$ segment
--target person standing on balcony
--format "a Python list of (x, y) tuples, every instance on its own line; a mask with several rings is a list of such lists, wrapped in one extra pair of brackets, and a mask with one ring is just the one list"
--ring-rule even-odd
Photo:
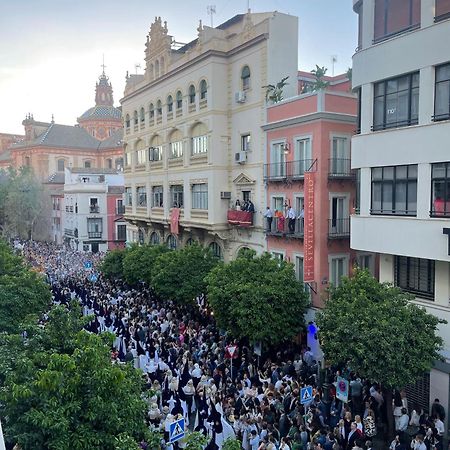
[(296, 214), (292, 206), (289, 206), (287, 211), (286, 213), (286, 217), (288, 220), (288, 228), (290, 233), (294, 233), (295, 229), (295, 226)]
[(263, 214), (263, 215), (266, 219), (267, 223), (267, 231), (271, 231), (272, 223), (274, 214), (272, 209), (268, 206), (267, 206), (266, 210)]

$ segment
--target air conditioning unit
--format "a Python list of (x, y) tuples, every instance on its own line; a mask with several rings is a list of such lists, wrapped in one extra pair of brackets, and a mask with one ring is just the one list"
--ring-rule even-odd
[(221, 191), (220, 194), (220, 198), (223, 199), (231, 199), (231, 192), (227, 191)]
[(235, 153), (235, 161), (239, 163), (239, 164), (243, 164), (246, 163), (247, 159), (247, 154), (245, 151), (242, 151)]
[(235, 93), (235, 101), (238, 103), (245, 103), (246, 99), (246, 92), (244, 91), (239, 91)]

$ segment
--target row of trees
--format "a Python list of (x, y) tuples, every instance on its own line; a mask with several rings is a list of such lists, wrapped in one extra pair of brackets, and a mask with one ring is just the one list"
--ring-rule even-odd
[(225, 264), (212, 255), (210, 250), (195, 244), (176, 251), (170, 251), (164, 246), (134, 246), (125, 250), (115, 250), (107, 255), (102, 266), (103, 275), (113, 279), (122, 278), (131, 285), (136, 285), (140, 282), (144, 282), (151, 286), (160, 298), (186, 304), (194, 302), (195, 298), (203, 294), (207, 295), (208, 303), (220, 327), (226, 330), (235, 338), (246, 338), (253, 342), (261, 341), (270, 344), (275, 344), (291, 338), (300, 332), (304, 323), (303, 317), (307, 304), (307, 296), (302, 284), (296, 280), (292, 264), (274, 259), (268, 253), (258, 257), (253, 251), (245, 252), (232, 262)]
[(30, 167), (22, 167), (18, 170), (11, 168), (7, 170), (0, 170), (0, 235), (11, 237), (18, 237), (26, 239), (32, 239), (45, 240), (48, 236), (48, 232), (50, 224), (51, 210), (50, 195), (34, 174)]

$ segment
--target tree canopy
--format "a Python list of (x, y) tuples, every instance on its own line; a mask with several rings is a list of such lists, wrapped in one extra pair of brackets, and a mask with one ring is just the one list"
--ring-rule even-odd
[(136, 285), (141, 281), (143, 281), (150, 285), (151, 283), (153, 272), (153, 267), (156, 260), (160, 255), (169, 251), (167, 247), (163, 245), (144, 245), (140, 246), (134, 245), (126, 251), (123, 261), (123, 276), (126, 282), (131, 285)]
[(43, 312), (49, 307), (51, 298), (49, 288), (41, 275), (31, 270), (26, 266), (21, 258), (13, 254), (6, 242), (0, 241), (0, 332), (15, 332), (20, 324), (28, 314), (38, 314)]
[(208, 300), (219, 326), (225, 329), (237, 338), (249, 338), (251, 342), (262, 341), (272, 344), (276, 344), (286, 339), (291, 338), (300, 332), (304, 322), (303, 316), (307, 305), (307, 295), (302, 284), (296, 280), (292, 264), (274, 259), (267, 253), (261, 256), (256, 256), (254, 252), (248, 252), (228, 264), (221, 264), (214, 268), (207, 277), (208, 289)]
[(206, 293), (206, 283), (205, 278), (216, 264), (218, 263), (218, 259), (214, 257), (209, 249), (206, 249), (197, 244), (193, 244), (185, 247), (177, 251), (173, 251), (160, 255), (154, 263), (152, 280), (151, 284), (156, 293), (162, 298), (187, 303), (193, 301), (197, 295)]
[(115, 249), (107, 253), (101, 264), (100, 269), (104, 276), (110, 279), (119, 279), (123, 278), (123, 261), (126, 254), (126, 249)]
[(139, 372), (129, 365), (112, 364), (110, 355), (111, 335), (100, 336), (86, 332), (82, 328), (86, 319), (80, 318), (81, 312), (79, 306), (73, 304), (70, 311), (61, 306), (55, 307), (50, 311), (48, 321), (44, 327), (30, 324), (26, 326), (27, 338), (23, 339), (16, 335), (3, 335), (0, 343), (1, 357), (8, 351), (11, 356), (0, 360), (0, 370), (5, 379), (0, 395), (5, 434), (8, 441), (19, 444), (23, 450), (43, 450), (69, 448), (79, 450), (98, 448), (114, 450), (132, 442), (138, 443), (149, 433), (145, 425), (146, 404), (141, 397), (142, 382)]
[(317, 323), (320, 329), (319, 333), (326, 359), (332, 364), (345, 365), (358, 373), (362, 376), (392, 388), (400, 388), (414, 381), (424, 373), (430, 370), (434, 361), (440, 358), (439, 351), (442, 345), (442, 339), (436, 334), (439, 323), (443, 322), (420, 307), (410, 302), (412, 296), (389, 284), (377, 282), (367, 271), (356, 270), (352, 278), (343, 278), (339, 287), (331, 288), (330, 297), (324, 308), (317, 316)]

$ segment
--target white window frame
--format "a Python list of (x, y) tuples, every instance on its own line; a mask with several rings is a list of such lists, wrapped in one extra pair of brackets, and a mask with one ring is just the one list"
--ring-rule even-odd
[(329, 276), (329, 285), (333, 284), (334, 287), (338, 287), (340, 285), (340, 281), (339, 279), (337, 283), (333, 283), (332, 269), (333, 265), (333, 261), (343, 259), (344, 261), (343, 272), (342, 276), (349, 276), (349, 267), (350, 255), (348, 254), (330, 254), (329, 256), (328, 254)]
[(191, 153), (193, 156), (202, 154), (206, 154), (208, 151), (208, 135), (201, 135), (199, 136), (195, 136), (191, 138)]
[(179, 141), (170, 142), (169, 147), (170, 145), (170, 158), (173, 159), (182, 158), (183, 156), (183, 141), (181, 140)]
[[(192, 203), (191, 207), (192, 209), (203, 210), (208, 210), (208, 183), (193, 183), (195, 184), (191, 184), (191, 189)], [(206, 191), (204, 190), (194, 191), (194, 189), (198, 186), (206, 186)], [(206, 194), (206, 202), (205, 199), (200, 195), (199, 196), (199, 198), (194, 198), (197, 197), (193, 194), (201, 194)]]
[(139, 208), (146, 208), (148, 200), (147, 195), (147, 191), (146, 186), (137, 186), (136, 189), (136, 206)]
[[(365, 252), (358, 252), (356, 253), (355, 262), (357, 267), (363, 269), (368, 269), (370, 274), (374, 277), (375, 271), (375, 256), (373, 253)], [(370, 260), (369, 267), (362, 267), (360, 264), (360, 260), (361, 258), (365, 258), (370, 256)]]
[(152, 187), (152, 208), (162, 208), (164, 204), (164, 190), (163, 185), (155, 185), (153, 186)]

